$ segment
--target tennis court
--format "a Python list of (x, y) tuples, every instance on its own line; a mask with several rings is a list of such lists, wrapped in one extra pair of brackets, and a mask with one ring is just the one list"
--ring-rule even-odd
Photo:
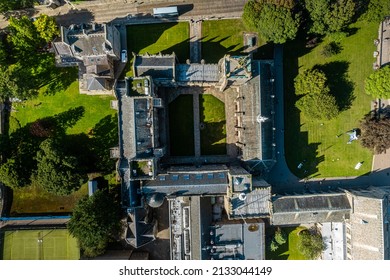
[(51, 229), (47, 230), (27, 230), (5, 231), (3, 235), (4, 239), (3, 256), (3, 260), (41, 260), (39, 259), (48, 260), (76, 260), (80, 258), (80, 251), (76, 239), (72, 237), (67, 229)]

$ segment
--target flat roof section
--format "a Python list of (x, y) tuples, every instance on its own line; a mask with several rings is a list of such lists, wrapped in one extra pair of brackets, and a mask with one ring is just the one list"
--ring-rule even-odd
[(219, 72), (217, 64), (178, 64), (176, 67), (176, 74), (178, 82), (219, 82)]

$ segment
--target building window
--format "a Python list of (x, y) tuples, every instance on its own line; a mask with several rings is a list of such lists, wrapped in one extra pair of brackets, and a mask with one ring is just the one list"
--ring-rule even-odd
[(190, 175), (189, 174), (185, 174), (184, 176), (183, 174), (183, 178), (186, 180), (189, 180), (190, 179)]

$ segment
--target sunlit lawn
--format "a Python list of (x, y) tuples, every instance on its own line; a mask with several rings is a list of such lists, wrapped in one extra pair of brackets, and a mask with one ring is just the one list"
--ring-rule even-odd
[(283, 229), (288, 235), (288, 239), (286, 243), (280, 246), (277, 250), (273, 252), (269, 250), (269, 245), (267, 248), (267, 255), (266, 259), (269, 260), (306, 260), (305, 256), (304, 256), (299, 252), (298, 247), (298, 233), (305, 227), (299, 227), (295, 228), (283, 228)]
[[(286, 143), (286, 156), (289, 167), (297, 176), (304, 177), (304, 170), (308, 171), (307, 175), (320, 177), (347, 176), (356, 176), (365, 174), (371, 170), (372, 158), (372, 153), (360, 145), (359, 141), (355, 141), (348, 146), (349, 135), (345, 133), (359, 126), (359, 121), (369, 112), (371, 99), (364, 91), (364, 80), (372, 71), (374, 46), (373, 41), (377, 36), (378, 24), (357, 23), (349, 27), (357, 32), (341, 41), (342, 51), (338, 54), (329, 58), (324, 57), (321, 53), (323, 46), (330, 42), (328, 38), (311, 50), (305, 49), (304, 42), (298, 41), (286, 45), (284, 67), (285, 77), (286, 115), (285, 119)], [(293, 80), (297, 74), (297, 68), (300, 72), (316, 65), (322, 67), (329, 78), (328, 81), (332, 92), (338, 101), (345, 102), (345, 97), (351, 94), (353, 99), (350, 108), (343, 111), (336, 119), (329, 121), (316, 121), (308, 119), (295, 108), (294, 104), (296, 99), (293, 88)], [(304, 160), (308, 160), (301, 169), (297, 169), (298, 164)], [(364, 162), (359, 170), (353, 169), (358, 162)], [(309, 53), (298, 56), (301, 51)], [(348, 88), (352, 85), (352, 91)]]
[[(218, 20), (202, 21), (202, 58), (205, 59), (206, 63), (217, 63), (225, 54), (238, 55), (242, 53), (244, 40), (243, 37), (244, 32), (250, 32), (244, 25), (241, 19), (231, 19), (227, 20)], [(268, 45), (267, 47), (260, 50), (254, 55), (257, 56), (272, 58), (272, 46)], [(265, 41), (259, 38), (258, 46), (265, 46)]]
[(190, 55), (189, 50), (190, 47), (189, 42), (189, 24), (186, 22), (182, 22), (178, 23), (151, 24), (139, 25), (131, 25), (127, 27), (127, 48), (129, 59), (126, 76), (132, 76), (132, 70), (130, 69), (133, 61), (132, 52), (139, 54), (143, 54), (147, 53), (152, 54), (157, 54), (160, 52), (164, 54), (170, 54), (175, 53), (181, 63), (185, 63), (186, 59), (188, 59)]
[(202, 94), (199, 96), (200, 116), (200, 120), (203, 126), (200, 130), (201, 152), (202, 155), (220, 155), (226, 154), (226, 126), (225, 107), (224, 103), (212, 95), (210, 94)]

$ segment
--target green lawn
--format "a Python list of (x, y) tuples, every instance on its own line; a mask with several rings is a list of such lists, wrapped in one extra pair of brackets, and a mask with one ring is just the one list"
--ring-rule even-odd
[(169, 104), (169, 122), (170, 152), (172, 156), (194, 156), (194, 134), (193, 111), (193, 95), (181, 95)]
[[(206, 63), (216, 63), (226, 54), (232, 54), (239, 55), (243, 50), (243, 32), (250, 32), (244, 25), (241, 19), (231, 19), (227, 20), (218, 20), (204, 21), (202, 24), (202, 58), (205, 59)], [(272, 58), (272, 45), (266, 45), (265, 41), (260, 38), (258, 44), (260, 47), (255, 54), (255, 58)]]
[(298, 247), (298, 233), (305, 227), (298, 227), (296, 228), (283, 228), (283, 229), (288, 235), (288, 239), (286, 243), (280, 246), (277, 250), (273, 252), (269, 250), (269, 245), (267, 246), (266, 255), (267, 253), (266, 259), (269, 260), (306, 260), (306, 259), (299, 251), (297, 245)]
[[(41, 259), (46, 260), (76, 260), (80, 259), (80, 250), (76, 239), (72, 237), (66, 229), (58, 229), (54, 230), (28, 230), (6, 231), (4, 233), (4, 237), (3, 260), (39, 260)], [(38, 240), (42, 240), (39, 243)]]
[(226, 126), (225, 107), (224, 103), (212, 95), (210, 94), (201, 94), (199, 98), (200, 116), (200, 122), (204, 124), (200, 131), (201, 149), (201, 155), (222, 155), (226, 154)]
[(127, 72), (126, 76), (133, 76), (130, 66), (133, 60), (132, 52), (139, 54), (149, 53), (150, 54), (157, 54), (160, 52), (164, 54), (170, 54), (174, 51), (180, 62), (183, 63), (190, 57), (189, 44), (189, 24), (186, 22), (182, 22), (178, 23), (151, 24), (139, 25), (131, 25), (127, 27), (127, 49), (130, 62), (128, 64)]
[(10, 132), (11, 132), (18, 128), (18, 123), (23, 126), (38, 119), (55, 115), (69, 110), (73, 108), (82, 107), (84, 110), (83, 116), (79, 119), (75, 125), (67, 130), (67, 134), (87, 133), (101, 120), (106, 116), (114, 114), (114, 110), (110, 108), (110, 100), (116, 99), (112, 96), (92, 96), (79, 94), (78, 83), (76, 80), (63, 92), (59, 92), (54, 95), (46, 95), (40, 94), (37, 98), (19, 103), (14, 103), (15, 111), (11, 113)]
[[(323, 177), (346, 176), (357, 176), (365, 174), (371, 170), (372, 154), (369, 150), (361, 147), (359, 141), (355, 141), (351, 144), (347, 145), (349, 137), (346, 132), (359, 127), (359, 121), (369, 112), (371, 99), (364, 91), (364, 80), (371, 73), (374, 60), (372, 55), (375, 48), (373, 41), (377, 36), (378, 24), (357, 23), (350, 26), (352, 35), (341, 41), (342, 52), (332, 57), (326, 59), (321, 53), (323, 46), (329, 42), (328, 37), (312, 50), (305, 48), (305, 42), (298, 39), (285, 46), (285, 58), (284, 62), (286, 113), (285, 121), (286, 151), (287, 162), (292, 172), (299, 176), (304, 178), (304, 170), (308, 171), (309, 176)], [(316, 66), (325, 72), (328, 78), (328, 83), (339, 104), (342, 108), (341, 114), (333, 120), (322, 122), (308, 119), (294, 107), (296, 99), (293, 86), (293, 80), (298, 72)], [(308, 160), (302, 169), (297, 169), (298, 164), (304, 160)], [(355, 170), (354, 166), (359, 162), (364, 162), (360, 170)]]

